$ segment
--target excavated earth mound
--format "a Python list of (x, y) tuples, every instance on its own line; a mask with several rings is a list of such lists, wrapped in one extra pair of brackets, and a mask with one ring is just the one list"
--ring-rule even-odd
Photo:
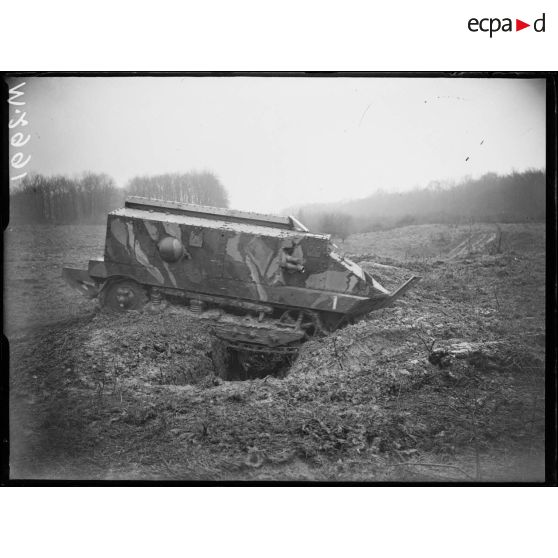
[(398, 259), (399, 250), (378, 258), (370, 256), (377, 245), (371, 240), (360, 264), (390, 289), (413, 274), (423, 275), (422, 281), (392, 308), (384, 309), (326, 338), (312, 340), (304, 346), (287, 376), (226, 383), (216, 376), (211, 359), (211, 337), (205, 325), (180, 312), (109, 314), (89, 305), (69, 320), (15, 329), (10, 335), (10, 407), (11, 475), (15, 478), (93, 479), (367, 481), (435, 481), (544, 480), (544, 368), (545, 346), (544, 315), (544, 250), (510, 250), (506, 252), (471, 254), (455, 259)]

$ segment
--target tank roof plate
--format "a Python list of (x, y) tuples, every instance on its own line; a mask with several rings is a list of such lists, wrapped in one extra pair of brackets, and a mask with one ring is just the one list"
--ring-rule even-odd
[(160, 211), (164, 213), (171, 213), (201, 217), (233, 222), (243, 222), (265, 226), (290, 230), (300, 230), (304, 233), (304, 226), (302, 229), (300, 223), (290, 217), (264, 214), (242, 211), (231, 209), (185, 203), (181, 202), (155, 199), (135, 196), (131, 196), (125, 202), (125, 208), (145, 210)]
[(269, 225), (255, 224), (246, 221), (238, 222), (233, 222), (221, 219), (215, 215), (201, 214), (179, 214), (165, 211), (161, 209), (142, 209), (127, 207), (110, 212), (109, 215), (143, 220), (164, 222), (203, 228), (217, 229), (271, 237), (286, 238), (295, 238), (308, 237), (318, 239), (326, 242), (330, 240), (330, 235), (318, 234), (296, 230), (292, 230), (275, 227)]

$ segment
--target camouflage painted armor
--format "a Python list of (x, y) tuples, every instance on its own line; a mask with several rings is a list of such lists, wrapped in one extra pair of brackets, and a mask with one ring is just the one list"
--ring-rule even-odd
[(213, 296), (217, 300), (235, 299), (262, 304), (270, 308), (305, 309), (355, 317), (385, 306), (403, 293), (409, 283), (392, 295), (356, 264), (338, 255), (334, 250), (328, 235), (310, 233), (292, 217), (280, 217), (133, 197), (126, 201), (125, 208), (111, 212), (108, 217), (104, 259), (90, 261), (86, 278), (98, 286), (112, 278), (129, 278), (149, 288), (159, 289), (170, 295), (174, 289), (195, 298), (197, 294)]
[(68, 283), (90, 297), (99, 296), (101, 304), (115, 310), (141, 310), (148, 302), (152, 309), (160, 309), (162, 300), (187, 305), (198, 318), (209, 320), (217, 343), (212, 352), (216, 367), (222, 377), (237, 379), (240, 370), (243, 374), (268, 373), (272, 362), (277, 366), (297, 352), (301, 342), (314, 335), (328, 333), (376, 309), (384, 307), (403, 294), (418, 278), (413, 277), (393, 293), (389, 292), (359, 266), (336, 253), (328, 235), (313, 234), (294, 218), (266, 215), (166, 201), (132, 197), (126, 201), (124, 208), (108, 214), (104, 259), (89, 260), (88, 270), (64, 268), (63, 275)]

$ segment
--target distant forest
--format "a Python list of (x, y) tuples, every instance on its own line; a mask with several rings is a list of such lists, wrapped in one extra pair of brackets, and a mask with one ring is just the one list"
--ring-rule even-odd
[(351, 233), (379, 230), (415, 224), (436, 223), (456, 224), (472, 222), (509, 222), (544, 221), (546, 216), (546, 176), (543, 170), (528, 170), (505, 175), (489, 173), (477, 179), (466, 179), (458, 183), (432, 182), (427, 187), (399, 193), (387, 193), (380, 190), (365, 198), (332, 204), (317, 204), (307, 205), (290, 211), (312, 231), (330, 233), (343, 239)]
[(105, 174), (86, 173), (76, 179), (60, 175), (48, 177), (36, 174), (26, 176), (19, 185), (10, 191), (10, 223), (15, 224), (39, 223), (48, 224), (89, 224), (104, 223), (108, 212), (123, 206), (125, 197), (129, 195), (134, 195), (223, 207), (228, 207), (228, 193), (215, 175), (209, 172), (192, 172), (183, 174), (167, 174), (136, 177), (129, 181), (125, 188), (118, 188), (112, 178)]
[[(467, 179), (457, 183), (431, 182), (427, 187), (399, 193), (387, 193), (380, 190), (363, 199), (331, 204), (313, 204), (289, 211), (313, 231), (324, 232), (343, 238), (354, 232), (365, 232), (414, 224), (433, 223), (498, 222), (543, 221), (546, 216), (546, 176), (542, 170), (529, 170), (505, 175), (489, 173), (478, 179)], [(228, 208), (229, 202), (227, 191), (216, 176), (210, 172), (191, 172), (189, 173), (134, 177), (122, 188), (117, 188), (113, 179), (105, 174), (86, 173), (78, 177), (30, 175), (10, 191), (10, 223), (88, 224), (104, 223), (108, 212), (122, 206), (127, 195), (137, 195)]]

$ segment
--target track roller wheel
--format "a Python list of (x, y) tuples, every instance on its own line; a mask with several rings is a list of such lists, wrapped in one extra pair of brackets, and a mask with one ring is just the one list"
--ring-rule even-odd
[(138, 283), (130, 279), (112, 279), (104, 286), (100, 294), (100, 300), (101, 306), (116, 312), (124, 312), (133, 310), (138, 311), (142, 309), (147, 302), (147, 296), (144, 287)]

